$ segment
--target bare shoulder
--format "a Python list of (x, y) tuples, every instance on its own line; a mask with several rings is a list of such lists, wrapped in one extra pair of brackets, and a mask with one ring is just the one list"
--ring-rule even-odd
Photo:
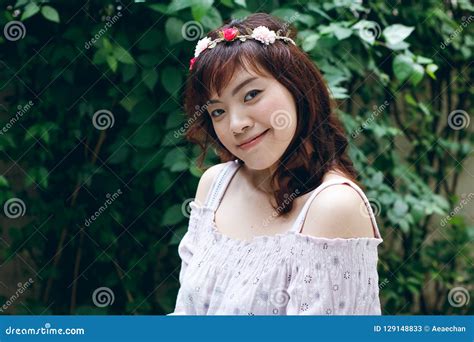
[(205, 171), (201, 176), (196, 193), (195, 202), (200, 206), (204, 206), (207, 196), (208, 192), (209, 192), (212, 185), (213, 181), (226, 164), (227, 163), (221, 163), (212, 166)]
[(336, 184), (327, 187), (320, 192), (313, 200), (308, 211), (304, 224), (302, 232), (305, 234), (317, 237), (334, 238), (374, 237), (372, 224), (367, 207), (363, 199), (357, 191), (357, 190), (347, 184)]

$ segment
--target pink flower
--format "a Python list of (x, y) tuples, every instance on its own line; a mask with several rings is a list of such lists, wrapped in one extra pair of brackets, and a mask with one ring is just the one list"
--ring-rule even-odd
[(200, 39), (196, 45), (195, 50), (194, 57), (198, 57), (202, 51), (204, 51), (208, 46), (211, 41), (211, 39), (207, 37), (203, 37), (205, 38)]
[(234, 28), (228, 28), (223, 31), (222, 31), (224, 39), (227, 41), (231, 41), (235, 39), (235, 38), (238, 34), (239, 33), (238, 29)]
[(192, 70), (194, 64), (196, 60), (196, 57), (195, 57), (191, 59), (190, 60), (189, 70)]
[(267, 45), (270, 43), (274, 43), (276, 38), (276, 34), (273, 30), (269, 30), (267, 27), (263, 26), (259, 26), (253, 30), (251, 37)]

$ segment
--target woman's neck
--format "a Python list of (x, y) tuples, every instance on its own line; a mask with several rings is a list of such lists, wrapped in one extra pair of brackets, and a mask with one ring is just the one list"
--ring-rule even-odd
[(251, 187), (259, 192), (266, 194), (272, 194), (273, 192), (271, 185), (272, 176), (276, 169), (277, 168), (273, 166), (269, 168), (261, 170), (250, 169), (244, 164), (242, 167), (242, 174), (246, 179)]

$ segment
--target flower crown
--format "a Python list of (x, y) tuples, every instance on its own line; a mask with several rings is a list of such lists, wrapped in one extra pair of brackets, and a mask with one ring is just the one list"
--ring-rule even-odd
[(252, 30), (247, 27), (247, 34), (243, 35), (234, 27), (225, 29), (218, 32), (219, 38), (212, 40), (208, 37), (204, 37), (197, 42), (195, 49), (194, 57), (190, 61), (189, 71), (191, 70), (198, 56), (205, 50), (214, 48), (219, 43), (225, 41), (230, 42), (238, 39), (243, 42), (249, 39), (257, 40), (266, 45), (274, 43), (277, 38), (286, 42), (291, 42), (294, 46), (296, 43), (289, 37), (290, 31), (287, 31), (285, 36), (280, 36), (281, 30), (276, 31), (270, 30), (264, 26), (260, 26)]

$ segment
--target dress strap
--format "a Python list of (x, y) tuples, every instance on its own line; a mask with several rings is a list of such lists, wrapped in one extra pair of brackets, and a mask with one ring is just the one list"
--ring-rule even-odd
[(303, 227), (304, 222), (311, 203), (314, 199), (321, 191), (330, 186), (340, 184), (347, 184), (356, 190), (363, 200), (366, 206), (371, 220), (374, 233), (376, 238), (381, 238), (380, 232), (373, 212), (372, 208), (368, 199), (360, 187), (349, 179), (344, 178), (342, 179), (336, 179), (324, 182), (319, 186), (315, 189), (309, 198), (306, 202), (296, 220), (291, 229), (291, 231), (300, 233)]
[(240, 166), (240, 165), (237, 159), (236, 160), (228, 161), (226, 164), (214, 179), (210, 190), (207, 196), (206, 202), (206, 206), (210, 208), (214, 211), (217, 209), (222, 199), (223, 195), (227, 188), (232, 178)]

